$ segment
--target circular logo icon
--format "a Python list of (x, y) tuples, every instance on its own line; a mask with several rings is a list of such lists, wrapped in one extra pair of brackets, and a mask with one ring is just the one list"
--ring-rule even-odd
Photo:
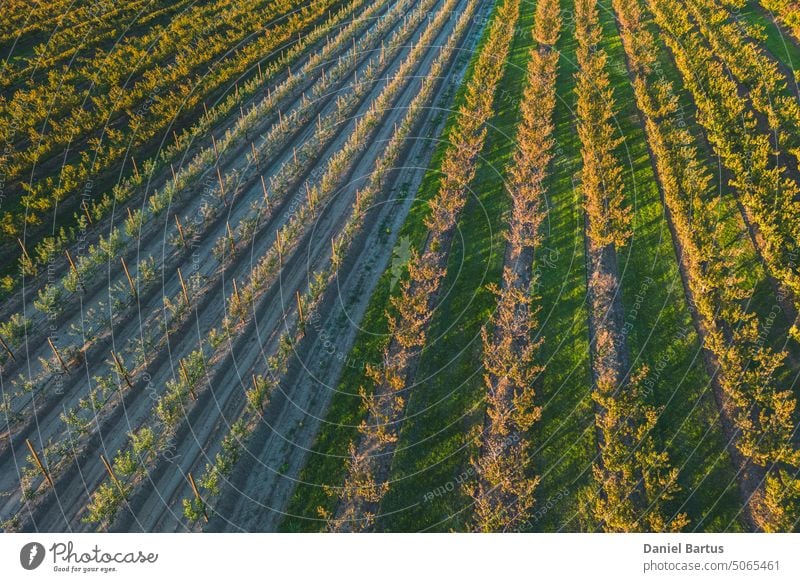
[(20, 562), (23, 568), (27, 570), (33, 570), (40, 566), (45, 557), (45, 549), (43, 545), (37, 542), (30, 542), (23, 546), (20, 552)]

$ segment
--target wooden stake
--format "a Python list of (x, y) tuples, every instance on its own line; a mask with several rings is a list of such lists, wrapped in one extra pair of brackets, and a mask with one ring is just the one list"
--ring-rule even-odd
[(231, 249), (231, 254), (235, 254), (235, 243), (233, 235), (230, 227), (229, 222), (226, 222), (226, 226), (227, 234), (229, 242)]
[(307, 196), (309, 203), (311, 211), (315, 212), (318, 199), (318, 194), (316, 189), (310, 189), (307, 183), (306, 184), (307, 192)]
[(279, 259), (279, 265), (282, 266), (282, 246), (280, 234), (280, 230), (279, 228), (276, 232), (276, 248), (278, 253)]
[(123, 367), (122, 364), (113, 350), (112, 349), (111, 354), (112, 358), (117, 368), (119, 375), (122, 376), (126, 383), (128, 388), (132, 389), (133, 387), (127, 372)]
[(183, 362), (183, 360), (179, 360), (179, 372), (182, 377), (183, 381), (189, 386), (190, 384), (188, 373)]
[(211, 136), (213, 149), (214, 149), (215, 156), (218, 161), (219, 157), (219, 153), (218, 152), (216, 140), (213, 134)]
[(1, 335), (0, 337), (0, 346), (1, 344), (3, 348), (8, 354), (12, 360), (16, 362), (16, 359), (13, 353), (10, 348), (2, 337)]
[(258, 398), (258, 402), (263, 406), (263, 396), (259, 395), (260, 389), (258, 381), (255, 373), (252, 374), (253, 395)]
[(269, 197), (268, 192), (263, 175), (261, 175), (261, 181), (264, 198), (266, 206), (268, 211), (271, 211), (271, 202)]
[(207, 117), (208, 117), (208, 111), (207, 106), (205, 101), (203, 101), (204, 116)]
[(263, 78), (261, 66), (260, 60), (257, 64), (258, 70), (259, 80), (261, 81)]
[(137, 294), (136, 288), (123, 257), (120, 257), (121, 262), (122, 266), (130, 287), (132, 295), (135, 297)]
[(20, 238), (18, 237), (17, 239), (20, 246), (22, 250), (22, 252), (24, 256), (28, 261), (32, 262), (27, 250), (24, 244)]
[(202, 508), (204, 519), (206, 523), (209, 521), (208, 515), (206, 511), (205, 504), (202, 500), (195, 482), (191, 472), (187, 473), (188, 480), (195, 496), (197, 500)]
[(85, 200), (84, 199), (81, 203), (83, 209), (88, 221), (91, 226), (93, 223), (88, 207)]
[(236, 298), (237, 304), (241, 304), (241, 299), (238, 288), (237, 283), (235, 278), (232, 279), (233, 284), (234, 296)]
[(139, 171), (136, 163), (135, 158), (131, 157), (131, 159), (136, 179), (139, 180), (140, 178)]
[(296, 147), (295, 145), (293, 148), (293, 160), (295, 165), (297, 165), (298, 164)]
[(220, 190), (224, 204), (227, 206), (226, 194), (225, 191), (224, 184), (219, 167), (218, 165), (216, 168), (219, 184)]
[(62, 368), (66, 374), (69, 374), (69, 370), (67, 366), (50, 337), (48, 337), (47, 340), (51, 349), (62, 367)]
[(30, 440), (26, 438), (25, 442), (36, 464), (46, 480), (49, 483), (50, 487), (54, 489), (54, 483), (51, 477), (48, 472), (45, 468), (39, 456)]
[(296, 291), (296, 299), (298, 308), (299, 316), (299, 321), (302, 322), (305, 320), (304, 315), (302, 303), (299, 291)]
[(184, 279), (181, 270), (178, 266), (177, 271), (182, 291), (183, 296), (187, 306), (190, 305), (190, 301)]
[(100, 454), (100, 458), (108, 474), (118, 489), (120, 493), (123, 498), (125, 497), (125, 493), (123, 488), (120, 482), (114, 473), (112, 467), (108, 462), (103, 454)]
[(197, 400), (197, 396), (193, 386), (190, 382), (188, 372), (185, 367), (183, 360), (179, 360), (179, 367), (180, 371), (183, 376), (185, 382), (189, 388), (190, 394), (193, 400)]
[(175, 216), (175, 220), (178, 232), (181, 240), (184, 247), (188, 247), (187, 243), (181, 223), (177, 214)]
[(78, 272), (78, 271), (74, 262), (68, 250), (65, 249), (65, 254), (71, 269), (76, 273), (77, 276)]
[(253, 159), (256, 166), (257, 171), (260, 171), (259, 164), (259, 159), (257, 151), (254, 145), (254, 142), (251, 142), (251, 147)]

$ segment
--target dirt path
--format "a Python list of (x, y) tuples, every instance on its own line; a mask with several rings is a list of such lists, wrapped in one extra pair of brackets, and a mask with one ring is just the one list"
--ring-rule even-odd
[[(330, 288), (313, 319), (337, 320), (337, 327), (358, 314), (349, 311), (351, 309), (364, 310), (369, 296), (363, 287), (372, 287), (380, 275), (393, 247), (385, 241), (387, 230), (397, 231), (412, 199), (379, 205), (366, 220), (372, 229), (357, 240), (355, 251), (351, 251), (339, 273), (337, 282), (341, 284), (338, 297), (332, 294), (337, 290)], [(287, 426), (287, 436), (299, 432), (304, 438), (307, 424), (301, 420), (303, 431), (297, 431), (296, 417), (303, 414), (305, 400), (297, 400), (319, 391), (312, 371), (324, 341), (312, 331), (297, 349), (292, 369), (274, 395), (264, 417), (266, 427)], [(135, 499), (132, 504), (139, 525), (146, 530), (170, 531), (184, 527), (182, 516), (164, 510), (164, 496), (168, 507), (177, 507), (181, 497), (165, 497), (162, 492), (175, 490), (174, 495), (187, 496), (190, 492), (186, 480), (169, 473), (156, 483), (154, 490), (147, 490), (148, 499), (141, 508)], [(373, 159), (392, 135), (393, 127), (405, 114), (405, 109), (417, 93), (416, 83), (411, 80), (392, 111), (392, 118), (385, 121), (382, 128), (372, 141), (374, 151), (352, 173), (353, 180), (339, 194), (350, 199), (362, 180), (368, 176), (373, 165)], [(236, 348), (236, 363), (220, 380), (221, 384), (238, 383), (267, 350), (269, 342), (276, 342), (280, 327), (259, 322), (257, 334), (261, 342), (248, 342)], [(235, 416), (225, 413), (225, 420), (219, 419), (213, 427), (214, 436), (206, 440), (207, 445), (201, 449), (196, 448), (178, 463), (183, 474), (190, 470), (199, 472), (216, 451), (221, 436)], [(301, 255), (306, 254), (306, 265), (299, 265), (298, 277), (304, 278), (328, 259), (328, 226), (324, 220), (315, 225), (312, 244)], [(284, 276), (275, 302), (280, 301), (283, 309), (294, 313), (293, 297), (295, 286)], [(425, 71), (438, 52), (436, 48), (444, 41), (449, 33), (449, 27), (443, 27), (436, 41), (417, 67), (417, 71)], [(272, 442), (265, 454), (280, 454), (281, 445), (291, 447), (291, 438), (279, 438), (279, 442)], [(336, 337), (338, 347), (342, 345), (343, 337), (339, 329), (330, 329), (324, 337)], [(238, 414), (243, 406), (243, 398), (240, 394), (232, 400)], [(330, 379), (332, 369), (318, 372)], [(341, 311), (343, 305), (350, 306), (354, 303), (347, 314)], [(330, 309), (336, 313), (326, 317), (325, 312)], [(298, 371), (306, 380), (297, 379)], [(153, 515), (157, 521), (147, 522)], [(120, 531), (128, 527), (120, 524)], [(402, 203), (403, 211), (396, 207)]]
[[(404, 199), (393, 198), (399, 186), (409, 185), (409, 192), (416, 192), (424, 176), (437, 142), (419, 134), (410, 146), (406, 159), (415, 163), (403, 165), (393, 183), (393, 190), (375, 222), (378, 227), (360, 244), (360, 251), (353, 261), (357, 267), (346, 276), (339, 279), (334, 296), (322, 303), (332, 307), (327, 313), (320, 313), (320, 323), (300, 348), (304, 355), (302, 362), (294, 362), (276, 402), (255, 435), (215, 510), (217, 514), (206, 529), (213, 531), (275, 531), (281, 522), (301, 471), (311, 450), (342, 371), (347, 363), (347, 355), (358, 333), (357, 322), (361, 321), (376, 283), (386, 267), (395, 244), (398, 230), (414, 201), (413, 195)], [(433, 118), (447, 106), (441, 101), (450, 96), (464, 74), (464, 67), (452, 67), (440, 86), (432, 107), (420, 127), (430, 127)], [(477, 25), (465, 35), (461, 51), (469, 53), (477, 39)], [(443, 116), (432, 134), (439, 135), (447, 116)], [(384, 238), (384, 230), (392, 233)]]
[[(170, 169), (166, 167), (155, 174), (145, 187), (139, 186), (136, 193), (127, 201), (117, 205), (113, 216), (107, 216), (88, 227), (84, 240), (70, 244), (68, 248), (75, 259), (78, 255), (80, 248), (97, 243), (98, 237), (107, 234), (113, 226), (119, 226), (126, 215), (127, 208), (134, 210), (142, 206), (143, 197), (162, 187), (172, 179)], [(28, 277), (24, 288), (18, 290), (10, 297), (5, 299), (0, 307), (0, 320), (6, 320), (12, 313), (22, 311), (23, 301), (30, 306), (37, 293), (53, 276), (60, 278), (67, 274), (70, 267), (63, 253), (56, 256), (56, 261), (43, 273), (35, 277)], [(211, 135), (220, 140), (237, 122), (240, 112), (237, 108), (204, 135), (198, 137), (174, 163), (176, 171), (190, 162), (201, 149), (209, 147)], [(242, 101), (242, 108), (246, 111), (266, 99), (268, 91), (272, 91), (286, 80), (288, 69), (275, 74), (259, 91)], [(299, 71), (309, 60), (310, 56), (319, 51), (326, 42), (326, 38), (321, 38), (301, 52), (291, 66), (292, 71)], [(330, 32), (331, 37), (351, 22), (352, 16), (337, 24)], [(364, 12), (368, 6), (363, 6), (355, 15)], [(316, 74), (308, 78), (310, 83), (316, 78)], [(180, 202), (192, 202), (194, 198), (190, 198)], [(283, 50), (289, 47), (279, 47)]]
[[(163, 276), (162, 286), (150, 285), (125, 307), (114, 310), (113, 327), (123, 327), (138, 318), (146, 326), (158, 318), (159, 308), (148, 308), (148, 301), (165, 295), (173, 298), (180, 289), (176, 269), (181, 267), (186, 277), (196, 272), (207, 279), (219, 269), (219, 261), (207, 252), (203, 245), (211, 245), (225, 233), (228, 224), (234, 229), (253, 212), (248, 203), (261, 199), (255, 194), (236, 197), (228, 208), (208, 192), (208, 184), (217, 185), (216, 169), (210, 168), (198, 178), (196, 191), (205, 185), (202, 196), (184, 197), (163, 217), (146, 226), (142, 234), (123, 254), (133, 277), (137, 277), (136, 263), (147, 256), (155, 258), (155, 268)], [(74, 330), (83, 330), (82, 358), (90, 362), (97, 357), (97, 347), (110, 331), (108, 323), (91, 332), (100, 338), (86, 342), (86, 327), (93, 324), (111, 303), (109, 288), (128, 284), (119, 263), (108, 267), (106, 274), (89, 283), (85, 292), (74, 297), (76, 304), (67, 304), (64, 314), (53, 321), (42, 314), (26, 338), (26, 344), (31, 347), (15, 366), (6, 366), (5, 373), (12, 378), (25, 367), (25, 377), (36, 378), (47, 374), (42, 369), (39, 358), (54, 360), (46, 339), (49, 335), (62, 350), (65, 342), (59, 340)], [(260, 162), (266, 167), (262, 173), (268, 181), (292, 156), (293, 149), (306, 142), (313, 131), (313, 127), (297, 127), (282, 137), (286, 147), (274, 148), (276, 154)], [(287, 119), (302, 108), (304, 94), (321, 77), (321, 68), (297, 87), (288, 98), (274, 107), (271, 114), (259, 122), (254, 131), (267, 131), (277, 123), (279, 109)], [(236, 170), (253, 174), (252, 164), (247, 160), (250, 144), (246, 141), (221, 153), (220, 169), (223, 174)], [(180, 215), (186, 229), (192, 224), (200, 225), (196, 236), (188, 249), (164, 244), (169, 237), (178, 235), (171, 215)], [(314, 102), (309, 115), (330, 114), (335, 93), (348, 84), (349, 78), (345, 76), (330, 88), (330, 92)], [(31, 405), (30, 397), (26, 394), (13, 401), (12, 413), (21, 416), (24, 422), (31, 420), (30, 415), (19, 414)], [(261, 188), (259, 177), (254, 175), (238, 187), (254, 190)], [(214, 219), (204, 220), (203, 207), (217, 208)], [(52, 392), (52, 382), (59, 384), (63, 378), (50, 378), (50, 385), (33, 392)], [(329, 56), (333, 61), (351, 46), (346, 43)], [(364, 52), (357, 61), (359, 68), (371, 56), (371, 52)], [(101, 360), (109, 356), (106, 347), (101, 347)], [(199, 256), (212, 257), (200, 266)], [(40, 410), (47, 404), (40, 401), (34, 405)], [(10, 427), (13, 433), (16, 429), (12, 421)], [(373, 21), (369, 31), (378, 24)], [(0, 441), (0, 451), (5, 444)]]
[[(195, 240), (188, 251), (181, 248), (169, 252), (165, 243), (167, 232), (146, 239), (148, 247), (139, 249), (140, 254), (149, 253), (162, 258), (162, 283), (139, 295), (134, 306), (129, 307), (120, 319), (114, 321), (113, 329), (104, 329), (91, 346), (85, 345), (84, 361), (94, 364), (102, 363), (108, 358), (112, 343), (119, 354), (121, 345), (126, 345), (127, 338), (137, 338), (142, 330), (153, 329), (166, 323), (164, 297), (178, 297), (180, 285), (177, 269), (181, 267), (184, 278), (189, 280), (192, 274), (198, 274), (203, 282), (201, 288), (192, 291), (193, 299), (206, 298), (220, 291), (219, 277), (245, 276), (251, 267), (252, 259), (241, 248), (236, 260), (222, 267), (213, 254), (212, 249), (217, 240), (225, 234), (228, 223), (233, 228), (253, 212), (251, 206), (255, 201), (263, 204), (261, 180), (255, 177), (241, 187), (247, 189), (236, 198), (225, 214), (221, 212), (207, 229), (206, 236)], [(19, 411), (27, 411), (21, 427), (12, 427), (17, 446), (38, 426), (49, 426), (48, 413), (59, 414), (63, 408), (71, 408), (79, 398), (85, 396), (88, 382), (82, 379), (79, 372), (66, 379), (57, 375), (51, 379), (43, 392), (27, 402), (18, 403)], [(313, 132), (313, 123), (311, 128), (298, 129), (292, 136), (293, 140), (271, 162), (263, 173), (268, 178), (276, 173), (292, 156), (292, 149), (306, 142)], [(275, 208), (262, 228), (268, 234), (259, 239), (262, 247), (274, 240), (274, 230), (285, 223), (286, 217), (283, 211), (290, 201), (287, 196), (281, 205)], [(108, 291), (97, 291), (91, 301), (87, 298), (76, 312), (70, 324), (82, 328), (85, 324), (83, 317), (91, 310), (102, 311), (100, 302), (108, 302)], [(335, 107), (334, 93), (322, 96), (317, 108), (322, 114), (329, 115)], [(46, 342), (42, 337), (39, 342), (40, 353), (36, 356), (53, 357)], [(0, 447), (0, 460), (8, 453), (6, 440)], [(362, 72), (370, 53), (358, 61)], [(349, 86), (339, 84), (333, 87), (341, 92)], [(293, 105), (298, 106), (303, 97), (296, 95)], [(298, 183), (308, 175), (307, 171), (296, 178)], [(86, 378), (90, 377), (88, 364), (83, 364), (87, 369)], [(32, 367), (39, 363), (29, 361), (27, 366)], [(197, 209), (201, 206), (203, 200), (197, 200)], [(124, 278), (124, 274), (118, 271), (117, 276)], [(164, 264), (166, 253), (170, 259)], [(65, 398), (58, 392), (67, 393)]]
[[(197, 339), (196, 335), (202, 335), (222, 313), (222, 301), (212, 304), (199, 313), (196, 320), (197, 334), (192, 333), (178, 338), (165, 350), (160, 353), (154, 371), (152, 362), (148, 368), (154, 383), (160, 385), (174, 374), (171, 359), (177, 353), (184, 353), (196, 346)], [(60, 501), (69, 508), (67, 515), (75, 515), (88, 499), (87, 490), (92, 490), (97, 482), (103, 478), (103, 473), (92, 455), (82, 455), (76, 466), (72, 469), (73, 475), (62, 478), (71, 484), (65, 486), (65, 492), (60, 494)], [(126, 431), (116, 430), (105, 431), (103, 438), (98, 437), (99, 443), (92, 443), (92, 448), (98, 448), (109, 456), (124, 445), (125, 437), (124, 433), (138, 426), (147, 419), (151, 407), (145, 398), (140, 397), (138, 406), (130, 410), (124, 406), (118, 413), (121, 417), (107, 424), (111, 427), (124, 427)], [(55, 516), (55, 511), (37, 510), (37, 515), (45, 515), (45, 520), (36, 519), (37, 526), (46, 529), (57, 529), (65, 527), (58, 517), (50, 522), (48, 516)], [(223, 382), (220, 387), (207, 392), (220, 402), (226, 402), (234, 391), (234, 383)], [(207, 412), (214, 417), (223, 405), (206, 402), (202, 396), (190, 415), (190, 420), (207, 408), (213, 408)], [(325, 212), (335, 217), (341, 216), (348, 202), (341, 196)], [(320, 159), (325, 160), (334, 152), (338, 151), (349, 132), (345, 130), (330, 146)], [(280, 286), (284, 288), (295, 274), (302, 275), (301, 264), (294, 271), (287, 263)], [(266, 320), (265, 326), (279, 329), (281, 318), (272, 318)], [(249, 258), (257, 257), (264, 253), (265, 248), (256, 246), (249, 254)], [(228, 363), (214, 370), (215, 374), (220, 377), (227, 373)], [(270, 244), (274, 237), (274, 231), (272, 236), (264, 236), (261, 240), (263, 244)], [(384, 131), (391, 132), (393, 121), (384, 121)], [(371, 99), (367, 98), (362, 103), (362, 112), (368, 107)], [(374, 157), (375, 152), (369, 148), (363, 158)], [(329, 239), (324, 237), (319, 240), (324, 242), (324, 248), (329, 248)], [(291, 283), (298, 286), (303, 282), (300, 276)], [(86, 527), (70, 518), (74, 527)], [(259, 337), (270, 337), (268, 334), (259, 330)], [(380, 83), (373, 89), (372, 96), (380, 89)], [(268, 305), (268, 295), (259, 303)], [(366, 163), (365, 172), (374, 159)], [(237, 350), (234, 360), (238, 360), (240, 356)], [(295, 257), (302, 256), (302, 253), (295, 253)], [(88, 486), (83, 486), (84, 478)], [(53, 501), (43, 506), (53, 505)], [(402, 58), (402, 52), (396, 60)]]
[[(26, 279), (26, 286), (18, 290), (0, 306), (0, 319), (6, 318), (11, 313), (22, 309), (22, 296), (29, 305), (33, 300), (37, 289), (45, 285), (54, 272), (60, 277), (67, 273), (69, 266), (63, 254), (59, 253), (52, 265), (40, 265), (40, 275)], [(188, 160), (201, 148), (208, 146), (206, 141), (212, 133), (218, 138), (236, 123), (239, 111), (236, 107), (210, 131), (200, 137), (201, 143), (191, 144), (180, 158), (175, 160), (176, 166)], [(136, 187), (137, 192), (128, 200), (117, 207), (118, 217), (124, 214), (126, 208), (134, 209), (141, 206), (141, 197), (167, 183), (170, 178), (169, 168), (164, 168), (144, 187)], [(163, 136), (154, 138), (143, 146), (143, 153), (153, 155), (173, 140), (168, 132), (192, 128), (203, 118), (197, 113), (165, 131)], [(91, 198), (97, 198), (104, 193), (110, 193), (112, 188), (121, 179), (117, 168), (107, 168), (88, 182), (86, 187), (91, 191)], [(87, 229), (86, 243), (95, 243), (99, 235), (108, 231), (115, 221), (113, 216), (106, 216)], [(268, 86), (281, 82), (287, 76), (282, 70), (259, 91), (242, 101), (242, 106), (246, 109), (264, 97)], [(60, 214), (74, 212), (83, 213), (80, 205), (84, 192), (77, 192), (60, 204)], [(295, 71), (306, 61), (308, 56), (324, 44), (325, 40), (320, 39), (302, 51), (291, 65)], [(219, 87), (206, 96), (203, 102), (213, 103), (212, 107), (224, 101), (231, 85)], [(43, 237), (48, 235), (41, 226), (35, 228), (33, 233), (29, 232), (24, 237), (29, 249)], [(328, 22), (329, 14), (327, 10), (305, 29), (306, 34)], [(274, 57), (292, 48), (296, 41), (291, 40), (276, 47), (269, 56)], [(62, 154), (53, 154), (47, 163), (56, 172), (63, 163)], [(8, 245), (9, 250), (15, 248), (14, 254), (0, 251), (0, 260), (17, 260), (19, 247)], [(86, 146), (84, 135), (80, 143), (71, 143), (71, 149), (75, 150)], [(82, 244), (78, 241), (67, 246), (73, 251)], [(286, 20), (287, 13), (274, 22)], [(346, 18), (340, 25), (345, 26), (350, 20)], [(110, 121), (105, 125), (112, 127), (116, 121)], [(336, 12), (340, 6), (333, 6), (331, 12)], [(70, 220), (68, 225), (78, 226)]]
[[(140, 236), (135, 239), (129, 239), (121, 256), (127, 261), (134, 279), (137, 275), (135, 265), (143, 255), (157, 258), (156, 269), (166, 269), (172, 276), (176, 263), (189, 261), (183, 248), (173, 249), (162, 244), (166, 234), (177, 236), (172, 214), (180, 216), (185, 226), (199, 222), (204, 230), (217, 225), (218, 221), (207, 224), (198, 218), (204, 205), (214, 204), (213, 196), (207, 195), (208, 185), (216, 186), (217, 180), (216, 170), (213, 166), (206, 169), (193, 184), (182, 189), (174, 199), (169, 212), (146, 222)], [(52, 318), (29, 308), (27, 315), (33, 319), (28, 335), (25, 358), (7, 364), (4, 371), (12, 377), (26, 365), (32, 366), (27, 375), (35, 375), (38, 371), (38, 356), (52, 357), (51, 352), (41, 349), (45, 338), (50, 334), (59, 345), (59, 339), (74, 324), (80, 324), (84, 318), (78, 314), (82, 303), (86, 308), (96, 304), (99, 298), (107, 297), (109, 287), (127, 283), (119, 263), (111, 264), (113, 272), (86, 282), (86, 291), (67, 297), (62, 314)], [(251, 130), (250, 135), (261, 134), (261, 138), (244, 139), (220, 152), (219, 168), (223, 175), (252, 166), (245, 154), (250, 152), (250, 141), (264, 143), (264, 136), (277, 122), (279, 109), (287, 119), (300, 109), (303, 94), (308, 94), (324, 72), (340, 56), (350, 50), (349, 36), (345, 36), (343, 43), (328, 55), (328, 60), (311, 69), (297, 86), (283, 99), (269, 101), (266, 96), (268, 90), (272, 96), (286, 81), (286, 75), (280, 76), (270, 89), (256, 95), (243, 105), (248, 108), (258, 102), (269, 111)], [(366, 29), (373, 30), (377, 24), (376, 14), (383, 12), (382, 1), (368, 7), (355, 21), (355, 32)], [(113, 217), (101, 223), (97, 223), (85, 241), (85, 246), (96, 243), (96, 233), (109, 234)], [(67, 273), (68, 265), (63, 255), (58, 255), (62, 260), (53, 265), (46, 279), (58, 281)], [(238, 120), (238, 112), (212, 132), (220, 142)], [(307, 66), (312, 55), (324, 54), (322, 45), (292, 65), (295, 71)], [(118, 207), (114, 226), (121, 227), (127, 214), (122, 207)], [(314, 100), (314, 115), (329, 103), (329, 98)], [(4, 316), (9, 317), (11, 307), (22, 309), (21, 305), (9, 301), (3, 304)], [(287, 140), (296, 139), (296, 132), (302, 128), (296, 127), (280, 138)], [(132, 316), (134, 309), (128, 308), (115, 316), (122, 319)], [(330, 94), (349, 80), (346, 75), (331, 87)], [(75, 247), (69, 250), (76, 263), (81, 253)], [(342, 28), (344, 34), (351, 30), (353, 23), (348, 20)], [(292, 144), (289, 140), (280, 153), (292, 152)], [(362, 52), (357, 60), (360, 66), (370, 53)], [(171, 171), (166, 171), (161, 186), (168, 181)], [(187, 156), (183, 159), (190, 165), (197, 162)], [(271, 159), (261, 159), (262, 164), (271, 164)], [(229, 217), (234, 229), (236, 217)], [(52, 333), (54, 326), (60, 330), (57, 334)], [(226, 212), (217, 211), (220, 219)], [(210, 144), (202, 143), (203, 147), (208, 148)], [(196, 194), (203, 190), (202, 197)], [(27, 305), (33, 300), (29, 296)]]
[[(140, 296), (137, 306), (124, 321), (118, 323), (119, 329), (114, 329), (99, 343), (100, 357), (86, 359), (90, 362), (100, 365), (101, 370), (89, 370), (88, 365), (84, 375), (79, 370), (68, 379), (68, 385), (62, 390), (67, 396), (46, 400), (33, 401), (33, 420), (29, 423), (28, 430), (34, 432), (38, 442), (45, 442), (48, 432), (59, 425), (57, 418), (61, 411), (74, 405), (80, 397), (84, 396), (91, 372), (101, 371), (111, 343), (118, 345), (136, 337), (149, 326), (158, 325), (164, 311), (164, 296), (174, 296), (180, 290), (177, 274), (173, 268), (162, 280), (162, 285), (148, 294)], [(251, 210), (246, 202), (262, 199), (260, 179), (259, 183), (239, 198), (241, 202), (233, 207), (229, 216), (221, 216), (216, 225), (216, 232), (212, 230), (213, 235), (200, 239), (190, 255), (177, 253), (185, 262), (175, 266), (182, 266), (187, 279), (194, 266), (206, 280), (213, 275), (219, 277), (247, 274), (250, 266), (246, 256), (242, 252), (237, 264), (227, 266), (228, 272), (218, 270), (218, 262), (211, 253), (211, 247), (218, 236), (224, 232), (226, 222), (247, 215)], [(266, 225), (273, 231), (261, 239), (262, 245), (274, 240), (274, 230), (286, 220), (279, 207), (273, 214), (277, 219)], [(150, 251), (165, 253), (165, 232), (160, 236), (153, 236)], [(206, 283), (202, 294), (206, 301), (222, 289), (219, 282)], [(319, 100), (323, 114), (332, 108), (333, 97), (329, 95)], [(274, 160), (270, 170), (275, 172), (291, 154), (282, 151), (283, 157)], [(15, 444), (18, 450), (17, 458), (22, 461), (26, 452), (21, 441), (24, 435), (20, 435)], [(295, 135), (295, 146), (308, 138), (307, 133)], [(297, 93), (291, 97), (296, 105), (303, 98)], [(369, 55), (365, 55), (359, 62), (359, 67), (363, 68)], [(13, 478), (17, 472), (8, 471), (3, 477)], [(104, 294), (100, 291), (97, 301), (101, 300)], [(10, 454), (6, 448), (3, 459)], [(220, 299), (218, 308), (223, 307)], [(4, 481), (3, 488), (9, 488)], [(293, 146), (289, 143), (289, 153)], [(56, 377), (55, 382), (63, 380)], [(266, 121), (262, 126), (267, 127)]]

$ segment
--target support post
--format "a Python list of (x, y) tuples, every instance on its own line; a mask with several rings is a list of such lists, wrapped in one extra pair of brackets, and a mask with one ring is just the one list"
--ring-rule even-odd
[(60, 364), (65, 373), (69, 375), (69, 370), (65, 362), (52, 341), (52, 339), (48, 336), (47, 340), (50, 347)]
[(267, 207), (268, 212), (271, 212), (271, 203), (268, 192), (263, 175), (261, 175), (261, 181), (264, 199)]
[(205, 505), (201, 497), (191, 472), (187, 473), (188, 480), (193, 491), (194, 496), (201, 506), (205, 522), (207, 523), (209, 520)]
[(301, 297), (298, 290), (297, 292), (296, 290), (296, 298), (298, 309), (299, 316), (299, 320), (301, 323), (305, 320), (303, 307)]
[(127, 266), (123, 257), (120, 257), (120, 259), (122, 266), (130, 287), (132, 295), (135, 297), (137, 296), (136, 288)]
[(118, 373), (125, 381), (129, 389), (132, 389), (133, 387), (127, 372), (122, 365), (122, 364), (114, 351), (112, 349), (111, 354), (112, 358), (116, 366)]
[(112, 467), (108, 462), (103, 454), (100, 454), (100, 458), (109, 476), (119, 490), (120, 494), (124, 499), (125, 493), (122, 485), (114, 473)]
[(235, 254), (235, 240), (232, 233), (229, 222), (226, 222), (226, 230), (230, 248), (231, 255)]
[(26, 438), (25, 442), (36, 464), (46, 480), (50, 486), (50, 487), (54, 489), (54, 483), (51, 477), (48, 472), (45, 468), (38, 454), (30, 440)]
[(3, 338), (0, 335), (0, 344), (14, 362), (16, 362), (16, 359), (12, 351)]
[(190, 301), (185, 283), (180, 267), (178, 267), (177, 272), (179, 279), (184, 299), (188, 307), (190, 305)]
[(180, 220), (177, 214), (175, 216), (175, 220), (178, 232), (183, 245), (186, 248), (188, 248), (187, 242), (185, 236)]

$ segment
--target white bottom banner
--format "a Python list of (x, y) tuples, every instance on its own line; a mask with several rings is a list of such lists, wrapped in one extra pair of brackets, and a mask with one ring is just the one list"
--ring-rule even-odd
[(258, 580), (395, 581), (467, 581), (564, 579), (569, 580), (742, 580), (757, 581), (800, 580), (800, 537), (796, 534), (501, 534), (169, 534), (0, 534), (0, 577), (1, 581), (50, 580), (87, 580), (130, 581), (175, 579), (196, 580), (239, 580), (256, 576)]

